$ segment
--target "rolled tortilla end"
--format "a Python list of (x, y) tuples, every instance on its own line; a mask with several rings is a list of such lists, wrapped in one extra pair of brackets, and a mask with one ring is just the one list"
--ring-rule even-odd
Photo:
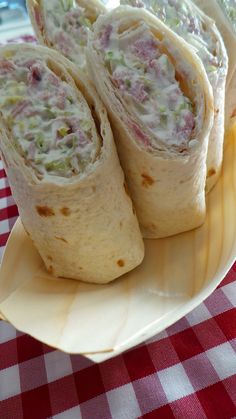
[(94, 32), (90, 39), (87, 55), (91, 76), (102, 99), (106, 106), (110, 118), (121, 163), (123, 167), (144, 237), (151, 238), (165, 237), (196, 228), (205, 221), (205, 203), (206, 163), (209, 134), (213, 120), (213, 101), (212, 90), (201, 61), (197, 58), (190, 46), (147, 11), (123, 6), (118, 8), (98, 19), (94, 26)]
[(0, 147), (4, 160), (7, 174), (23, 225), (41, 256), (49, 273), (57, 277), (71, 278), (94, 283), (107, 283), (129, 271), (141, 263), (144, 255), (144, 248), (138, 223), (119, 162), (110, 126), (105, 109), (88, 80), (79, 70), (75, 72), (69, 61), (48, 48), (23, 44), (6, 46), (0, 49), (1, 113), (0, 124), (1, 134)]

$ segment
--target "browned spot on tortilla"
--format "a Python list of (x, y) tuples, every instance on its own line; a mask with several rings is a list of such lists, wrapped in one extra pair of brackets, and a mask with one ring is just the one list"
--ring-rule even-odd
[(219, 108), (215, 108), (214, 111), (214, 112), (216, 116), (219, 112)]
[(124, 186), (125, 193), (130, 197), (130, 193), (126, 183), (124, 182), (123, 186)]
[(216, 174), (216, 170), (213, 168), (212, 168), (208, 170), (207, 177), (210, 177)]
[(64, 207), (60, 209), (60, 210), (62, 214), (62, 215), (67, 216), (69, 216), (71, 214), (71, 210), (67, 207)]
[(92, 191), (95, 192), (96, 192), (96, 186), (92, 186)]
[(235, 108), (232, 113), (231, 115), (231, 119), (232, 118), (236, 116), (236, 108)]
[(47, 259), (51, 261), (54, 259), (50, 256), (47, 256)]
[(62, 237), (59, 237), (55, 236), (55, 239), (62, 241), (66, 243), (68, 243), (68, 241)]
[(142, 185), (145, 187), (148, 187), (152, 185), (154, 182), (153, 178), (147, 174), (145, 173), (144, 173), (141, 175), (143, 179), (142, 181)]
[(117, 262), (117, 265), (121, 267), (122, 267), (126, 264), (125, 263), (123, 259), (119, 259)]
[(53, 267), (54, 266), (50, 265), (47, 270), (48, 270), (49, 273), (53, 275)]
[(47, 206), (36, 206), (36, 209), (39, 215), (43, 217), (45, 217), (54, 216), (55, 214), (53, 209)]
[(120, 220), (120, 228), (122, 228), (123, 224), (122, 220), (121, 222)]

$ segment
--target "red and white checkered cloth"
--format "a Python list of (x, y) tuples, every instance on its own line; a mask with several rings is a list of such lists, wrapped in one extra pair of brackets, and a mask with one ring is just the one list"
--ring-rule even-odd
[[(177, 418), (182, 419), (227, 419), (236, 418), (236, 263), (219, 287), (206, 301), (185, 317), (147, 342), (117, 357), (97, 365), (80, 355), (68, 355), (53, 349), (20, 332), (4, 321), (0, 321), (0, 419), (132, 419), (140, 418), (157, 419)], [(0, 258), (10, 231), (18, 215), (5, 174), (0, 161)]]

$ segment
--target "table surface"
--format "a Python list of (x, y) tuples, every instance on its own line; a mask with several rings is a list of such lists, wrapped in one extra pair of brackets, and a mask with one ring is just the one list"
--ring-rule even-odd
[[(80, 355), (69, 355), (49, 347), (27, 335), (20, 332), (6, 322), (0, 320), (0, 419), (44, 419), (48, 418), (59, 419), (109, 419), (160, 418), (201, 419), (205, 418), (220, 419), (236, 418), (236, 263), (212, 295), (193, 311), (172, 326), (148, 341), (116, 357), (98, 365)], [(18, 212), (0, 160), (0, 260), (10, 231), (16, 221)]]

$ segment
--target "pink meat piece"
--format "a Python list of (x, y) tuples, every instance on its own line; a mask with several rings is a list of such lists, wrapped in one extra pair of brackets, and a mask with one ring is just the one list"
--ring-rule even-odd
[[(142, 103), (148, 96), (147, 92), (145, 91), (145, 87), (142, 81), (136, 80), (132, 82), (133, 73), (130, 71), (126, 69), (123, 70), (119, 70), (114, 72), (113, 75), (113, 80), (121, 92), (126, 92), (133, 96), (137, 101)], [(130, 83), (130, 87), (128, 86), (127, 85), (127, 79)]]
[(21, 100), (23, 101), (18, 102), (14, 108), (13, 109), (11, 113), (11, 115), (14, 119), (15, 118), (18, 116), (22, 115), (23, 111), (27, 110), (26, 109), (30, 104), (30, 102), (26, 100)]
[(63, 55), (69, 56), (70, 53), (73, 47), (73, 45), (69, 36), (63, 31), (59, 31), (56, 35), (55, 38), (55, 42), (58, 46)]
[(109, 46), (110, 36), (112, 32), (112, 25), (109, 24), (109, 25), (104, 26), (103, 30), (101, 31), (99, 39), (100, 39), (100, 46), (104, 49), (105, 49)]
[(48, 80), (50, 85), (52, 85), (56, 87), (59, 87), (60, 83), (59, 79), (53, 74), (51, 72), (47, 77)]
[(29, 84), (29, 86), (37, 86), (40, 81), (41, 81), (42, 77), (42, 68), (40, 64), (38, 63), (34, 63), (30, 68), (30, 72), (28, 73), (27, 80)]
[(179, 136), (180, 134), (183, 138), (187, 139), (190, 137), (191, 133), (194, 128), (195, 124), (195, 122), (193, 114), (189, 111), (188, 113), (187, 111), (183, 117), (184, 121), (184, 125), (182, 126), (178, 125), (177, 128), (177, 132)]
[(148, 95), (146, 91), (145, 92), (145, 87), (143, 83), (137, 80), (138, 81), (135, 81), (130, 90), (131, 95), (139, 102), (143, 103), (148, 97)]
[(65, 92), (63, 91), (59, 91), (57, 98), (57, 104), (58, 108), (62, 110), (65, 109), (66, 99)]
[(5, 75), (16, 68), (15, 67), (14, 63), (12, 63), (12, 62), (5, 59), (1, 59), (3, 60), (0, 60), (0, 75)]
[(136, 123), (132, 122), (130, 124), (131, 128), (140, 141), (142, 143), (146, 146), (149, 146), (150, 144), (149, 138), (143, 132), (141, 129)]
[(159, 55), (158, 46), (157, 42), (153, 39), (151, 38), (147, 38), (149, 39), (142, 39), (135, 41), (135, 42), (132, 47), (132, 52), (141, 59), (148, 61), (155, 58)]

